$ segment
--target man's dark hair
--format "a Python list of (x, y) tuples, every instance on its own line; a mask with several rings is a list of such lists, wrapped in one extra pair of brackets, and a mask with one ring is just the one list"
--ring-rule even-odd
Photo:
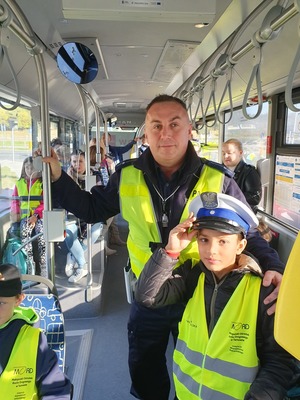
[(157, 96), (148, 104), (148, 105), (146, 108), (146, 114), (152, 106), (153, 105), (158, 103), (169, 102), (175, 102), (179, 104), (186, 110), (187, 110), (186, 104), (179, 98), (174, 96), (172, 96), (165, 94), (161, 94)]

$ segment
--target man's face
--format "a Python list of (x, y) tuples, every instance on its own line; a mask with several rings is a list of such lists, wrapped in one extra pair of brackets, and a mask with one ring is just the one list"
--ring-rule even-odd
[(157, 163), (163, 167), (179, 168), (184, 158), (187, 149), (188, 143), (192, 136), (192, 127), (189, 121), (188, 115), (185, 109), (180, 104), (171, 101), (153, 104), (146, 115), (145, 128), (145, 135), (153, 156)]
[(242, 151), (239, 150), (235, 145), (231, 143), (232, 144), (224, 144), (222, 147), (222, 158), (223, 164), (229, 168), (233, 168), (241, 161), (242, 157)]

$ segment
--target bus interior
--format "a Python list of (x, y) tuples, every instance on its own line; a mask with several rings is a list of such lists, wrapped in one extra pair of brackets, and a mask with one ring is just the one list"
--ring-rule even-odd
[[(0, 248), (4, 247), (12, 224), (10, 212), (14, 186), (21, 173), (23, 160), (33, 155), (40, 145), (41, 156), (51, 155), (51, 140), (59, 138), (63, 145), (63, 161), (68, 164), (72, 151), (81, 149), (86, 152), (86, 170), (89, 170), (88, 142), (94, 137), (99, 144), (101, 136), (110, 134), (114, 145), (121, 146), (144, 134), (145, 108), (156, 95), (164, 93), (181, 98), (186, 104), (193, 127), (193, 142), (199, 156), (221, 163), (221, 144), (231, 137), (242, 141), (246, 162), (257, 167), (261, 178), (263, 195), (257, 213), (269, 226), (273, 235), (272, 246), (277, 250), (281, 260), (286, 263), (300, 227), (300, 61), (299, 29), (300, 5), (298, 0), (170, 0), (153, 1), (67, 0), (0, 0)], [(128, 255), (126, 246), (113, 246), (117, 254), (106, 255), (106, 238), (101, 234), (95, 244), (91, 243), (91, 225), (87, 229), (87, 254), (89, 269), (88, 276), (75, 285), (69, 284), (64, 272), (67, 254), (64, 242), (65, 218), (61, 211), (52, 208), (50, 168), (40, 163), (38, 167), (43, 179), (44, 225), (48, 277), (55, 286), (63, 314), (65, 329), (66, 353), (65, 369), (74, 383), (74, 399), (130, 400), (130, 381), (127, 363), (128, 350), (126, 327), (132, 296), (132, 288), (127, 269)], [(129, 228), (119, 214), (116, 219), (122, 241), (126, 241)], [(138, 144), (124, 155), (124, 159), (138, 157)], [(27, 292), (40, 293), (46, 290), (35, 284), (26, 286)], [(86, 176), (87, 191), (95, 184), (93, 177)]]

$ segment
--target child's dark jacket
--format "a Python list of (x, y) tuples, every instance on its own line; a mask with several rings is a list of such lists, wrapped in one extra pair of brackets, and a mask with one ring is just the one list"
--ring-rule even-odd
[[(201, 273), (205, 273), (205, 286), (204, 290), (207, 325), (211, 332), (224, 308), (238, 284), (246, 273), (262, 274), (260, 268), (252, 258), (244, 254), (239, 257), (239, 268), (232, 271), (218, 283), (211, 271), (207, 270), (202, 262), (196, 264), (193, 268), (190, 259), (174, 270), (177, 260), (173, 259), (167, 255), (164, 249), (157, 249), (146, 265), (138, 280), (135, 295), (136, 301), (150, 308), (156, 308), (180, 302), (185, 303), (192, 297)], [(257, 376), (245, 398), (259, 400), (279, 400), (284, 398), (286, 390), (289, 388), (295, 372), (296, 362), (294, 358), (276, 343), (274, 336), (274, 315), (270, 316), (266, 313), (268, 306), (264, 305), (263, 300), (274, 290), (273, 286), (265, 287), (261, 285), (258, 309), (256, 341), (258, 356), (260, 360), (260, 368)]]

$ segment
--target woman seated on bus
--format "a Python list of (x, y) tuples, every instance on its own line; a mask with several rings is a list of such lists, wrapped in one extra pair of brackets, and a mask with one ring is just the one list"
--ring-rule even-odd
[[(68, 282), (73, 283), (77, 282), (87, 275), (87, 267), (84, 253), (86, 249), (86, 234), (87, 224), (82, 220), (77, 220), (66, 225), (66, 237), (65, 242), (69, 251), (67, 257), (67, 261), (65, 269), (65, 273), (69, 277)], [(79, 150), (72, 153), (71, 156), (70, 166), (67, 172), (78, 185), (84, 190), (85, 186), (86, 169), (85, 162), (85, 152)], [(101, 233), (103, 228), (103, 222), (99, 222), (92, 225), (91, 232), (91, 239), (92, 243), (95, 243)], [(106, 254), (108, 255), (115, 254), (117, 251), (106, 248)]]
[(13, 190), (12, 196), (17, 197), (16, 199), (12, 200), (11, 207), (11, 223), (20, 223), (20, 235), (22, 244), (26, 244), (24, 248), (27, 254), (27, 273), (34, 275), (36, 270), (33, 252), (33, 244), (30, 240), (33, 236), (38, 235), (36, 239), (38, 246), (38, 261), (41, 276), (48, 277), (46, 262), (45, 248), (46, 248), (43, 232), (43, 211), (44, 207), (43, 198), (43, 187), (41, 175), (41, 172), (34, 169), (33, 159), (31, 156), (24, 159), (20, 179), (17, 181)]
[[(100, 147), (100, 151), (101, 161), (98, 166), (96, 158), (96, 145), (90, 145), (90, 162), (92, 173), (97, 176), (97, 184), (100, 185), (106, 186), (108, 182), (110, 175), (115, 172), (115, 168), (114, 161), (109, 157), (105, 153), (105, 149), (102, 147)], [(108, 219), (103, 227), (103, 231), (102, 233), (109, 245), (111, 244), (121, 246), (127, 244), (121, 239), (118, 227), (115, 221), (114, 217)], [(106, 254), (111, 255), (116, 253), (116, 250), (110, 249), (106, 244)]]
[(243, 159), (243, 149), (242, 144), (239, 140), (235, 139), (230, 139), (223, 143), (222, 148), (222, 161), (225, 166), (229, 169), (234, 172), (234, 179), (238, 185), (245, 196), (248, 203), (254, 211), (255, 211), (261, 199), (262, 193), (262, 188), (260, 176), (258, 172), (255, 167), (251, 165), (246, 163)]

